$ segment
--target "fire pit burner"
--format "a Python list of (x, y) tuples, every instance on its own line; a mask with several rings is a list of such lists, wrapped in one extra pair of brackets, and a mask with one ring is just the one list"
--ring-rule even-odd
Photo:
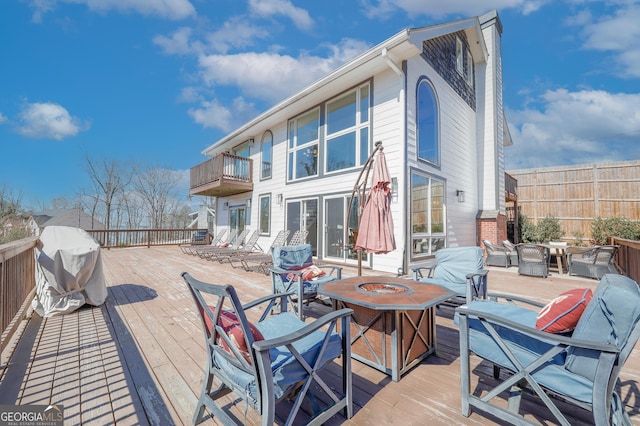
[(409, 288), (403, 285), (398, 284), (382, 283), (365, 283), (358, 286), (359, 291), (362, 291), (366, 293), (391, 294), (404, 293), (409, 291)]

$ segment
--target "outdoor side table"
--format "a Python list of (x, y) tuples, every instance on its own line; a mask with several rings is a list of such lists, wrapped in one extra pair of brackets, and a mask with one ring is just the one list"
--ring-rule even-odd
[(390, 375), (393, 381), (398, 381), (402, 375), (436, 350), (436, 338), (435, 309), (436, 305), (453, 297), (454, 293), (443, 287), (399, 278), (376, 276), (350, 278), (329, 282), (319, 286), (318, 293), (332, 299), (333, 309), (350, 308), (354, 310), (351, 323), (351, 332), (352, 358)]

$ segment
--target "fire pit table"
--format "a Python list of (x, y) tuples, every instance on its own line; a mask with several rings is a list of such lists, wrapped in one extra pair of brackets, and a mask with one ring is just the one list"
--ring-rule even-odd
[(349, 308), (354, 310), (351, 326), (351, 352), (353, 358), (390, 375), (396, 383), (404, 373), (435, 351), (436, 341), (435, 306), (452, 297), (454, 293), (440, 286), (399, 278), (375, 276), (349, 278), (321, 284), (318, 289), (318, 293), (331, 298), (334, 309)]

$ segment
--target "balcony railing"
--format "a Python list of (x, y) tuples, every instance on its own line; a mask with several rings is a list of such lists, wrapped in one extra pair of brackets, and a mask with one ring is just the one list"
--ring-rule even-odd
[(195, 195), (218, 196), (226, 196), (253, 191), (252, 170), (252, 160), (227, 153), (223, 153), (191, 168), (190, 175), (190, 194)]
[(505, 195), (506, 201), (517, 201), (517, 179), (505, 172)]
[(31, 300), (35, 294), (35, 256), (34, 251), (37, 241), (37, 237), (31, 237), (0, 245), (0, 332), (2, 333), (0, 341), (0, 354), (2, 353), (24, 318)]
[(120, 230), (86, 230), (103, 248), (144, 246), (148, 247), (152, 246), (167, 245), (192, 244), (208, 244), (208, 237), (203, 237), (208, 234), (206, 229), (124, 229)]

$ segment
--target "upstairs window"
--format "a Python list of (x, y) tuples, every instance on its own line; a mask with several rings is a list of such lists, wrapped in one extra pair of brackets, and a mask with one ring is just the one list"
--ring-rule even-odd
[(326, 155), (326, 172), (330, 173), (363, 165), (367, 160), (369, 153), (369, 85), (366, 84), (333, 100), (327, 102), (325, 107), (326, 121), (325, 131)]
[(271, 131), (267, 131), (262, 135), (261, 148), (261, 173), (260, 175), (261, 179), (266, 179), (271, 178), (272, 174), (272, 157), (273, 135)]
[(319, 119), (319, 109), (317, 108), (294, 119), (289, 122), (288, 173), (288, 180), (290, 181), (318, 175), (318, 170)]
[(433, 88), (429, 81), (425, 79), (421, 79), (418, 84), (417, 93), (417, 150), (418, 158), (428, 162), (436, 166), (440, 166), (439, 122), (439, 114), (436, 96)]

